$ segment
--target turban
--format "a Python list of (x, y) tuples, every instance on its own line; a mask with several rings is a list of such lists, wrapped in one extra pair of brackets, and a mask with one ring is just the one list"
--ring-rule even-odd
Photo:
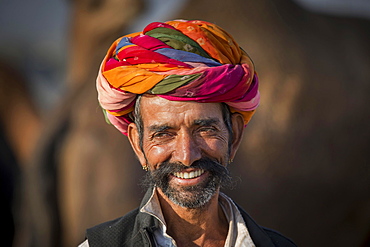
[(253, 63), (247, 54), (228, 33), (216, 25), (208, 22), (196, 20), (189, 21), (183, 20), (176, 20), (163, 23), (155, 22), (146, 26), (143, 31), (123, 36), (117, 39), (110, 47), (100, 67), (97, 80), (98, 99), (108, 122), (114, 125), (121, 132), (127, 136), (127, 126), (133, 121), (130, 116), (135, 104), (137, 96), (141, 94), (153, 94), (172, 101), (193, 101), (203, 103), (209, 103), (222, 102), (227, 104), (232, 112), (240, 112), (243, 116), (245, 125), (249, 122), (259, 103), (258, 79)]

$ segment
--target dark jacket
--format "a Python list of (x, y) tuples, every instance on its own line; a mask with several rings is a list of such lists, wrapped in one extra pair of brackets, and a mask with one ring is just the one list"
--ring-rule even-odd
[[(86, 235), (90, 247), (107, 247), (132, 246), (141, 247), (150, 246), (154, 247), (153, 233), (159, 226), (158, 220), (154, 217), (148, 214), (139, 212), (139, 210), (149, 199), (152, 193), (152, 189), (149, 189), (146, 193), (139, 208), (135, 209), (124, 216), (114, 220), (103, 223), (88, 229)], [(242, 208), (238, 206), (246, 224), (251, 237), (256, 246), (257, 247), (291, 247), (296, 246), (293, 242), (276, 231), (259, 226)]]

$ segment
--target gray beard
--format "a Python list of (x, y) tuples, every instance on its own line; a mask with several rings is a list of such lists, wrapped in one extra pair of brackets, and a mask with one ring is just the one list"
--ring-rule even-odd
[[(216, 193), (220, 187), (231, 186), (231, 178), (228, 169), (224, 166), (208, 158), (204, 158), (198, 161), (197, 161), (190, 167), (182, 165), (183, 164), (165, 162), (160, 165), (158, 169), (148, 172), (142, 184), (148, 186), (155, 186), (161, 190), (172, 202), (182, 207), (192, 209), (204, 207)], [(178, 186), (169, 182), (169, 175), (187, 168), (198, 168), (209, 172), (207, 179), (201, 183), (193, 186)]]
[(218, 190), (219, 186), (215, 181), (211, 180), (212, 181), (207, 181), (206, 185), (202, 186), (201, 185), (189, 186), (181, 188), (177, 188), (169, 184), (166, 188), (160, 188), (167, 197), (173, 202), (178, 205), (182, 207), (191, 209), (200, 208), (207, 204), (213, 196)]

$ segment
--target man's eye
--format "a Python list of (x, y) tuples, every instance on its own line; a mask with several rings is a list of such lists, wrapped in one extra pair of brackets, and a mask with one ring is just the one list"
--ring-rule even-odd
[(213, 127), (203, 127), (198, 130), (201, 132), (207, 134), (211, 134), (216, 132), (216, 129)]
[(153, 138), (160, 139), (167, 138), (171, 137), (171, 134), (168, 132), (160, 132), (153, 134)]

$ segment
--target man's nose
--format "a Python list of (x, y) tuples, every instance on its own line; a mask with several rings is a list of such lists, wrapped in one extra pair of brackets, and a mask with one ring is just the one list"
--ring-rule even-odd
[(194, 139), (190, 134), (186, 134), (179, 136), (177, 140), (176, 141), (175, 149), (172, 154), (172, 160), (175, 162), (180, 162), (185, 165), (188, 166), (192, 165), (197, 160), (201, 159), (201, 150), (199, 146)]

